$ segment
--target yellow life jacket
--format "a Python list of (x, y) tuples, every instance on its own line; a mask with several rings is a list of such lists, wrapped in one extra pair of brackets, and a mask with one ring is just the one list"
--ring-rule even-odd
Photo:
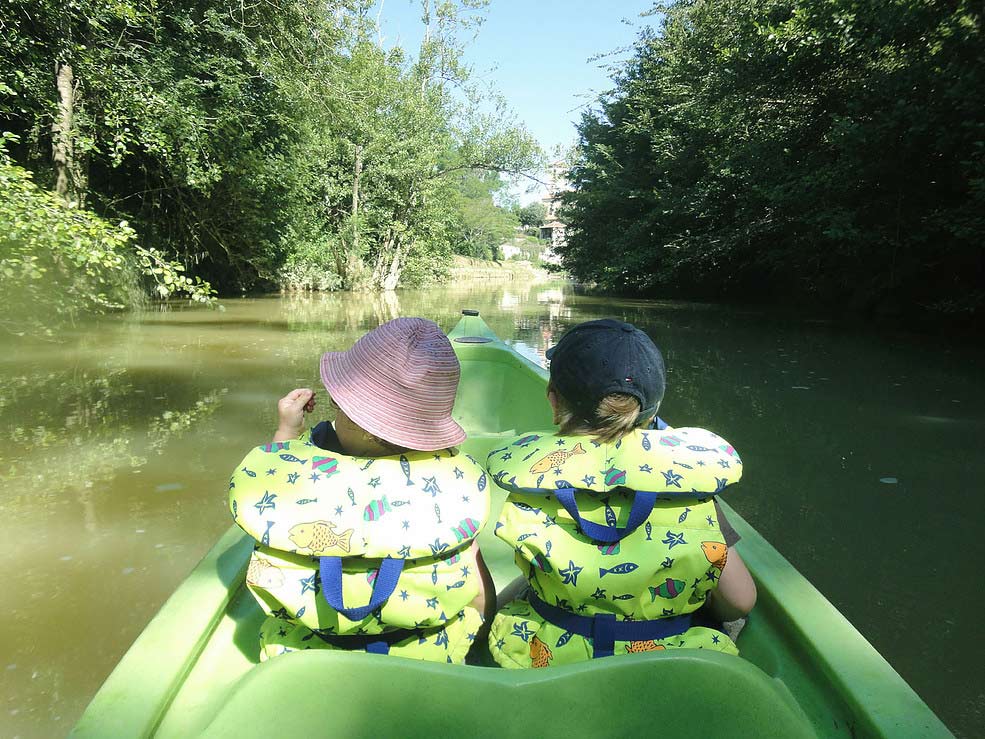
[[(516, 563), (529, 581), (531, 595), (502, 609), (493, 624), (489, 642), (494, 657), (505, 666), (561, 664), (599, 656), (593, 637), (571, 633), (579, 618), (652, 623), (658, 635), (668, 623), (681, 627), (671, 636), (619, 640), (607, 653), (696, 645), (736, 653), (734, 645), (724, 634), (700, 627), (688, 628), (689, 615), (704, 603), (725, 566), (727, 551), (712, 498), (741, 477), (742, 462), (730, 444), (711, 432), (693, 428), (634, 431), (613, 444), (600, 444), (589, 437), (528, 434), (489, 454), (487, 468), (494, 481), (509, 492), (495, 534), (514, 547)], [(629, 634), (635, 626), (616, 627)]]
[[(449, 644), (447, 627), (462, 619), (474, 622), (477, 614), (468, 605), (480, 591), (481, 582), (471, 544), (489, 516), (489, 491), (484, 470), (468, 455), (439, 452), (409, 452), (391, 457), (360, 459), (320, 449), (304, 437), (298, 441), (269, 443), (252, 449), (233, 473), (229, 488), (230, 509), (236, 523), (258, 542), (247, 571), (247, 585), (267, 614), (289, 623), (292, 634), (306, 634), (309, 646), (340, 645), (346, 636), (396, 635), (402, 639), (414, 636), (434, 642), (432, 660), (461, 662), (468, 648), (465, 631), (460, 644)], [(263, 629), (268, 636), (289, 630), (283, 625)], [(265, 643), (262, 655), (272, 653)]]

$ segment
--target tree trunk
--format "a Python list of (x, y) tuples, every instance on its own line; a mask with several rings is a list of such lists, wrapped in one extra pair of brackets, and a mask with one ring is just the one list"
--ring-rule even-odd
[(363, 149), (362, 145), (357, 144), (355, 147), (354, 168), (352, 194), (351, 216), (353, 233), (352, 236), (352, 250), (358, 257), (359, 249), (359, 237), (358, 214), (360, 180), (363, 163), (362, 159)]
[(75, 167), (72, 131), (75, 93), (73, 71), (69, 64), (56, 64), (56, 85), (58, 93), (58, 114), (52, 125), (52, 152), (56, 174), (55, 193), (68, 203), (74, 193), (73, 174)]

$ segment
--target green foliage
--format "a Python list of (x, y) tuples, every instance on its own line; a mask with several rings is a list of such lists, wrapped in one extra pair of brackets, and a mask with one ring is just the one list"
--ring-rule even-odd
[(468, 172), (458, 178), (455, 206), (457, 216), (456, 231), (461, 235), (456, 244), (456, 252), (465, 256), (482, 259), (498, 259), (502, 256), (499, 252), (499, 245), (513, 237), (518, 222), (516, 216), (508, 210), (497, 205), (495, 201), (496, 197), (504, 188), (505, 184), (495, 172)]
[(442, 275), (447, 256), (462, 238), (463, 224), (484, 219), (473, 199), (457, 197), (457, 178), (471, 170), (515, 172), (536, 167), (537, 149), (529, 135), (512, 121), (504, 107), (480, 107), (461, 57), (466, 39), (479, 27), (484, 1), (422, 2), (426, 38), (415, 60), (399, 49), (387, 53), (376, 44), (370, 0), (279, 0), (244, 5), (223, 0), (176, 0), (169, 2), (13, 0), (0, 6), (0, 128), (20, 136), (11, 154), (45, 186), (58, 186), (68, 199), (112, 220), (127, 220), (147, 250), (140, 265), (171, 286), (164, 263), (175, 259), (225, 292), (279, 286), (291, 289), (392, 288), (405, 279), (419, 281)]
[(34, 184), (28, 171), (12, 163), (4, 148), (0, 147), (0, 307), (7, 329), (18, 331), (42, 325), (50, 331), (52, 318), (71, 318), (80, 311), (96, 312), (127, 307), (139, 301), (141, 276), (146, 277), (160, 298), (182, 293), (200, 302), (210, 302), (214, 299), (208, 284), (186, 276), (182, 266), (164, 259), (155, 249), (143, 248), (134, 242), (135, 234), (125, 221), (115, 225), (86, 210), (67, 205), (51, 193)]
[(544, 224), (547, 213), (547, 209), (543, 202), (536, 201), (525, 206), (516, 208), (516, 215), (521, 225), (525, 227), (531, 227), (536, 228)]
[(567, 245), (559, 250), (572, 273), (611, 289), (704, 297), (752, 295), (810, 299), (856, 310), (896, 313), (922, 311), (971, 315), (983, 308), (985, 267), (980, 243), (985, 224), (985, 114), (978, 91), (985, 88), (985, 55), (981, 5), (907, 0), (879, 3), (844, 0), (693, 0), (666, 7), (660, 32), (640, 35), (633, 57), (615, 78), (615, 90), (581, 120), (578, 158), (570, 176), (577, 190), (566, 197)]

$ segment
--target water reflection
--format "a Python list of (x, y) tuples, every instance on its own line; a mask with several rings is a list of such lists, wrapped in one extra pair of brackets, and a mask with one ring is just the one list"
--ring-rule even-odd
[[(748, 476), (732, 502), (842, 609), (953, 727), (974, 726), (978, 666), (973, 652), (953, 646), (974, 640), (983, 598), (977, 590), (954, 602), (953, 582), (973, 582), (985, 553), (975, 515), (985, 464), (975, 444), (985, 413), (980, 354), (910, 337), (881, 338), (780, 316), (661, 301), (615, 300), (578, 294), (568, 283), (460, 282), (454, 285), (386, 294), (295, 295), (227, 301), (225, 313), (178, 306), (81, 324), (51, 343), (0, 334), (0, 425), (7, 441), (0, 450), (0, 508), (6, 540), (3, 623), (0, 629), (0, 735), (63, 735), (141, 628), (230, 522), (224, 503), (227, 475), (249, 446), (267, 439), (276, 424), (275, 399), (294, 386), (319, 387), (319, 354), (344, 349), (368, 329), (400, 315), (422, 315), (450, 330), (463, 308), (477, 309), (497, 333), (535, 363), (574, 323), (607, 316), (632, 321), (648, 331), (662, 348), (668, 365), (668, 394), (660, 414), (674, 423), (711, 427), (729, 438), (743, 452)], [(947, 628), (928, 632), (921, 610), (898, 607), (912, 598), (914, 576), (919, 578), (923, 602), (948, 602)], [(949, 577), (929, 577), (924, 543), (950, 553)], [(871, 547), (874, 538), (894, 546)]]

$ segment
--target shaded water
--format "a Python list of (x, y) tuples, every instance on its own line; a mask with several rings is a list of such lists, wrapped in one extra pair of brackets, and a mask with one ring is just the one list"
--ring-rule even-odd
[(536, 358), (574, 322), (612, 315), (643, 326), (663, 349), (669, 366), (668, 395), (660, 414), (672, 423), (710, 427), (729, 439), (743, 454), (746, 476), (729, 501), (808, 577), (876, 646), (957, 734), (977, 735), (985, 709), (979, 654), (985, 598), (977, 577), (985, 552), (981, 530), (985, 458), (977, 442), (985, 428), (982, 353), (919, 337), (874, 335), (778, 316), (681, 303), (615, 300), (575, 295), (567, 284), (471, 284), (380, 296), (348, 294), (227, 301), (223, 312), (186, 308), (104, 319), (79, 326), (56, 344), (0, 336), (0, 425), (7, 439), (0, 452), (0, 512), (5, 542), (0, 639), (0, 736), (64, 735), (146, 622), (231, 521), (225, 507), (227, 474), (251, 446), (267, 440), (276, 425), (275, 399), (294, 386), (318, 387), (317, 358), (322, 351), (344, 349), (366, 330), (397, 315), (423, 315), (450, 330), (463, 307), (478, 308), (496, 332)]

